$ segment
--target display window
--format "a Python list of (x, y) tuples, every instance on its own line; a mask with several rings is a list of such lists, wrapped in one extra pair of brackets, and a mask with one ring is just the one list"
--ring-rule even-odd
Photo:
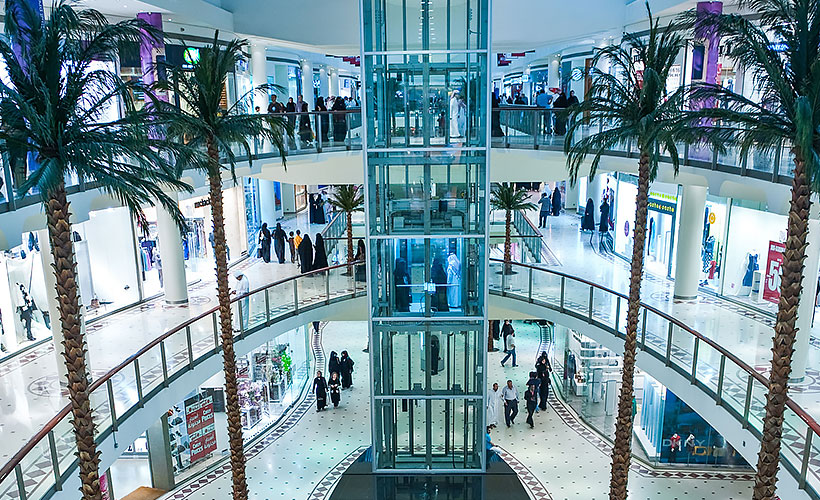
[(704, 213), (704, 223), (701, 250), (701, 277), (699, 285), (719, 294), (721, 288), (724, 252), (726, 241), (726, 231), (728, 227), (728, 204), (726, 199), (711, 196), (707, 196), (706, 206)]
[[(48, 251), (48, 242), (40, 242), (38, 232), (23, 233), (21, 244), (0, 254), (0, 274), (6, 277), (5, 283), (0, 282), (0, 352), (0, 357), (13, 353), (30, 345), (36, 341), (50, 336), (51, 319), (48, 309), (41, 251)], [(44, 250), (41, 244), (47, 245)], [(42, 230), (39, 234), (46, 234)]]

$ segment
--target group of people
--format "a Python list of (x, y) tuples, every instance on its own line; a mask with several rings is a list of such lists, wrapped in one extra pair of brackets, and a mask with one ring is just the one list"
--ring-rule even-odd
[[(534, 104), (539, 108), (548, 109), (565, 110), (572, 107), (580, 102), (574, 90), (570, 90), (569, 95), (562, 89), (555, 97), (541, 88), (536, 95)], [(528, 105), (528, 98), (521, 92), (500, 97), (492, 93), (492, 137), (499, 137), (504, 136), (500, 121), (500, 108), (502, 104), (513, 105)], [(566, 133), (568, 112), (544, 113), (543, 133), (561, 136)]]
[[(461, 307), (461, 262), (453, 249), (445, 259), (444, 253), (434, 256), (430, 271), (430, 277), (435, 290), (430, 290), (431, 298), (431, 310), (438, 312), (448, 312), (452, 309), (457, 309)], [(395, 306), (397, 312), (410, 312), (410, 305), (412, 301), (410, 271), (406, 259), (400, 257), (395, 260), (393, 274), (394, 284)]]
[[(608, 197), (604, 195), (599, 208), (600, 216), (597, 231), (599, 235), (599, 250), (603, 253), (608, 253), (612, 251), (612, 239), (609, 233), (610, 229), (613, 224), (611, 218), (611, 208)], [(593, 199), (589, 198), (586, 204), (581, 226), (580, 231), (588, 231), (591, 233), (590, 240), (592, 244), (592, 238), (596, 231), (596, 226), (594, 214), (595, 209)]]
[[(526, 382), (526, 390), (523, 395), (526, 407), (527, 415), (526, 423), (532, 428), (534, 427), (533, 415), (537, 412), (547, 409), (551, 381), (550, 374), (552, 370), (547, 354), (544, 350), (539, 356), (535, 365), (535, 370), (529, 372), (529, 378)], [(515, 423), (515, 419), (519, 412), (519, 397), (518, 390), (510, 378), (504, 387), (499, 389), (499, 383), (494, 383), (491, 391), (489, 391), (486, 405), (487, 423), (489, 430), (499, 425), (500, 414), (503, 408), (504, 422), (508, 428)]]
[(562, 196), (557, 184), (551, 196), (547, 189), (547, 192), (543, 192), (538, 202), (539, 210), (539, 228), (545, 228), (547, 225), (547, 220), (549, 215), (556, 216), (556, 217), (560, 215), (562, 204)]
[(341, 390), (348, 389), (352, 386), (352, 376), (354, 365), (353, 361), (346, 350), (343, 350), (340, 358), (335, 351), (331, 351), (328, 367), (329, 379), (325, 379), (321, 370), (317, 371), (317, 375), (313, 382), (313, 392), (316, 398), (317, 412), (324, 410), (328, 404), (327, 399), (329, 393), (331, 402), (334, 408), (338, 408), (341, 400)]
[[(287, 102), (283, 104), (278, 99), (277, 95), (272, 94), (267, 109), (267, 113), (287, 113), (287, 122), (290, 128), (298, 138), (300, 147), (311, 147), (316, 136), (312, 127), (309, 113), (309, 107), (302, 95), (298, 95), (296, 102), (292, 97), (288, 97)], [(318, 96), (315, 101), (314, 112), (323, 112), (334, 111), (339, 112), (346, 111), (349, 105), (356, 105), (356, 101), (352, 98), (339, 96), (325, 98)], [(347, 119), (345, 113), (333, 113), (332, 118), (333, 140), (337, 142), (343, 142), (347, 134)], [(331, 114), (319, 114), (316, 119), (316, 132), (323, 143), (328, 143), (331, 129)], [(290, 149), (296, 148), (296, 142), (288, 138)], [(258, 105), (255, 111), (260, 114), (261, 110)]]
[(301, 273), (307, 273), (314, 270), (325, 268), (329, 266), (323, 236), (316, 232), (315, 243), (307, 233), (303, 236), (300, 230), (291, 231), (287, 234), (279, 222), (272, 233), (268, 228), (267, 223), (263, 223), (259, 233), (259, 244), (257, 252), (257, 256), (267, 263), (271, 262), (271, 248), (272, 248), (279, 264), (284, 264), (286, 260), (285, 249), (287, 245), (289, 252), (290, 262), (299, 265)]

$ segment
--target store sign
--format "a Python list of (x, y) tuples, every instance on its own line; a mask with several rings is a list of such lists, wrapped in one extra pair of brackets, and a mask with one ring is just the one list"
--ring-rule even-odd
[(671, 215), (674, 215), (676, 210), (676, 203), (672, 201), (665, 200), (656, 198), (649, 198), (648, 203), (648, 210)]
[(710, 224), (714, 224), (716, 221), (716, 216), (715, 212), (710, 212), (708, 218), (709, 225)]
[(768, 248), (768, 257), (765, 280), (763, 291), (763, 299), (773, 303), (778, 303), (780, 296), (780, 286), (781, 280), (780, 276), (784, 259), (782, 254), (785, 250), (785, 244), (770, 240)]
[(195, 202), (194, 205), (195, 208), (201, 208), (210, 205), (210, 198), (205, 198), (203, 199)]
[(571, 74), (571, 80), (575, 81), (579, 81), (583, 79), (584, 77), (584, 69), (579, 67), (577, 67), (572, 69)]
[(216, 437), (213, 410), (213, 400), (211, 396), (205, 396), (200, 398), (191, 398), (185, 402), (185, 413), (187, 430), (190, 441), (190, 461), (193, 463), (203, 458), (212, 452), (216, 450)]

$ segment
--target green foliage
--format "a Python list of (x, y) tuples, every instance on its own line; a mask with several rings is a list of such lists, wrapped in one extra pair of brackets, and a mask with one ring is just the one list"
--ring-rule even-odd
[(689, 98), (695, 101), (715, 100), (720, 106), (701, 109), (690, 113), (691, 117), (716, 121), (722, 130), (723, 139), (737, 145), (743, 155), (752, 149), (767, 153), (773, 152), (783, 143), (791, 145), (806, 163), (807, 173), (815, 191), (820, 190), (820, 91), (820, 4), (815, 0), (741, 0), (738, 7), (758, 14), (759, 18), (754, 20), (735, 14), (699, 16), (693, 11), (684, 16), (696, 33), (710, 34), (714, 31), (721, 36), (723, 45), (729, 48), (727, 56), (733, 59), (751, 75), (754, 87), (760, 97), (754, 101), (713, 83), (700, 83), (689, 89)]
[[(283, 117), (263, 114), (251, 114), (253, 94), (266, 93), (274, 86), (263, 85), (250, 90), (236, 100), (227, 110), (222, 105), (223, 88), (227, 79), (234, 70), (248, 44), (247, 40), (233, 39), (227, 42), (219, 42), (217, 30), (210, 45), (199, 49), (200, 60), (189, 70), (174, 66), (166, 66), (168, 79), (154, 83), (146, 92), (168, 138), (179, 143), (183, 143), (203, 153), (209, 144), (216, 148), (221, 159), (226, 162), (231, 173), (235, 177), (236, 155), (231, 147), (239, 144), (251, 162), (251, 138), (270, 141), (279, 152), (284, 165), (286, 149), (284, 134), (292, 136), (293, 130)], [(190, 165), (203, 170), (210, 176), (220, 175), (221, 164), (202, 155), (196, 158), (188, 158)], [(163, 101), (157, 94), (171, 91), (180, 98), (180, 106)]]
[(335, 191), (329, 198), (329, 202), (338, 209), (346, 213), (358, 212), (364, 210), (364, 199), (363, 190), (358, 186), (348, 184), (344, 185), (338, 186)]
[(529, 195), (525, 189), (521, 188), (517, 188), (508, 183), (501, 183), (493, 186), (490, 202), (493, 209), (509, 212), (520, 210), (531, 210), (536, 208), (535, 204), (528, 201)]
[[(594, 176), (603, 154), (620, 143), (630, 141), (649, 156), (650, 181), (655, 179), (662, 150), (666, 151), (671, 158), (676, 174), (679, 166), (676, 140), (694, 141), (699, 132), (680, 116), (684, 93), (681, 89), (669, 96), (666, 91), (666, 80), (679, 52), (686, 46), (682, 33), (673, 22), (661, 29), (658, 19), (653, 18), (647, 4), (650, 27), (647, 34), (627, 33), (619, 44), (605, 47), (597, 52), (593, 60), (592, 83), (585, 101), (569, 109), (570, 123), (564, 145), (571, 182), (576, 182), (582, 164), (588, 155), (593, 155), (590, 174)], [(583, 126), (585, 115), (593, 121), (609, 123), (612, 127), (575, 141), (573, 137)], [(611, 72), (605, 72), (598, 69), (600, 62), (608, 62)]]
[[(128, 20), (110, 25), (105, 17), (94, 9), (75, 10), (73, 1), (61, 0), (54, 3), (48, 19), (42, 19), (26, 0), (6, 0), (5, 5), (5, 38), (0, 39), (0, 54), (8, 69), (8, 82), (0, 82), (0, 152), (6, 154), (12, 166), (18, 197), (37, 189), (45, 200), (65, 183), (65, 179), (74, 176), (85, 182), (94, 184), (127, 206), (143, 227), (148, 228), (140, 205), (159, 203), (171, 213), (182, 228), (183, 220), (176, 203), (162, 189), (189, 190), (189, 186), (179, 181), (178, 174), (167, 159), (183, 160), (190, 157), (188, 149), (153, 138), (150, 113), (135, 110), (130, 86), (124, 83), (115, 72), (94, 67), (95, 61), (116, 62), (118, 47), (127, 42), (138, 43), (142, 35), (156, 37), (155, 30), (140, 20)], [(106, 111), (112, 107), (117, 108), (122, 102), (126, 111), (122, 118), (106, 121)], [(32, 158), (38, 166), (27, 166), (27, 157)]]

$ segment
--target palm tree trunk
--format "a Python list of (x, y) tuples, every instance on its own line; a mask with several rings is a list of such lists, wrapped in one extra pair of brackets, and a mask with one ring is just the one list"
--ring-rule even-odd
[(615, 436), (612, 454), (610, 492), (610, 500), (625, 500), (627, 496), (627, 486), (631, 455), (632, 429), (633, 425), (632, 402), (634, 395), (634, 375), (640, 303), (640, 291), (643, 269), (647, 216), (649, 181), (649, 154), (643, 151), (640, 156), (639, 165), (638, 191), (636, 198), (636, 215), (634, 233), (625, 339), (623, 358), (622, 384), (619, 396)]
[(795, 327), (802, 286), (803, 270), (806, 253), (811, 190), (809, 185), (804, 158), (797, 148), (793, 149), (795, 165), (782, 272), (781, 277), (781, 290), (773, 340), (771, 371), (765, 409), (766, 413), (763, 422), (762, 436), (753, 495), (753, 500), (772, 500), (775, 496), (782, 432), (796, 331)]
[(511, 257), (511, 223), (512, 215), (510, 210), (507, 210), (505, 214), (505, 232), (504, 255), (504, 260), (505, 264), (504, 273), (507, 274), (512, 274)]
[(71, 421), (77, 446), (82, 498), (86, 500), (101, 500), (99, 477), (100, 452), (96, 448), (94, 437), (95, 429), (90, 400), (88, 370), (85, 357), (86, 346), (82, 324), (76, 268), (76, 262), (71, 233), (69, 204), (63, 183), (51, 192), (46, 205), (46, 213), (55, 277), (59, 316), (63, 336), (64, 358), (66, 363), (68, 388), (72, 415)]
[(212, 141), (208, 141), (208, 154), (212, 163), (209, 176), (210, 190), (210, 201), (212, 213), (220, 323), (225, 383), (225, 402), (228, 426), (233, 495), (233, 500), (247, 500), (248, 494), (245, 472), (245, 461), (236, 371), (236, 359), (233, 342), (233, 333), (228, 274), (227, 255), (222, 192), (222, 184), (219, 163), (219, 153)]

